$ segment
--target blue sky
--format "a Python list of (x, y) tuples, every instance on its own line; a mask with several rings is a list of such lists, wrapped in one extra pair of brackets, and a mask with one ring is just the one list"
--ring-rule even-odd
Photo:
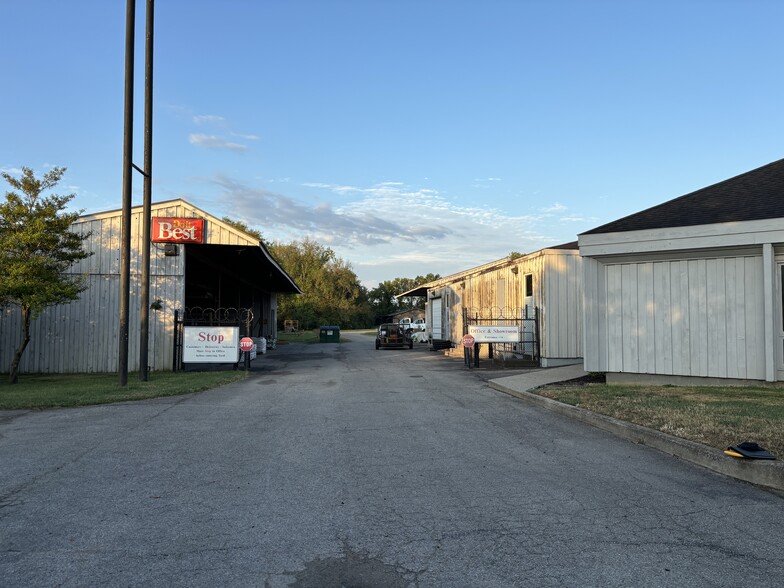
[[(581, 232), (784, 157), (784, 3), (777, 0), (536, 1), (474, 0), (157, 0), (155, 10), (154, 201), (183, 197), (213, 214), (242, 219), (272, 242), (311, 238), (335, 250), (370, 288), (383, 280), (432, 273), (445, 275), (504, 257), (512, 251), (528, 252), (573, 240)], [(0, 169), (13, 173), (26, 165), (41, 173), (54, 164), (68, 167), (60, 192), (75, 192), (74, 207), (93, 212), (121, 207), (125, 26), (125, 0), (1, 0)], [(143, 164), (144, 0), (137, 0), (135, 164)], [(141, 203), (142, 177), (134, 177), (134, 203)]]

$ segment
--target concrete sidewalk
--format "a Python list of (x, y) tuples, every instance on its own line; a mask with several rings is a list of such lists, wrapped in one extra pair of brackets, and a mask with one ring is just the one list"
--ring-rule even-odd
[(773, 461), (735, 458), (725, 455), (722, 450), (702, 445), (637, 425), (625, 422), (580, 408), (561, 403), (532, 393), (538, 387), (553, 383), (579, 378), (585, 375), (582, 364), (529, 371), (521, 374), (489, 380), (488, 386), (544, 408), (602, 429), (633, 442), (646, 445), (724, 475), (784, 492), (784, 461), (778, 460)]
[(582, 364), (571, 365), (533, 370), (522, 374), (494, 379), (489, 381), (490, 386), (501, 391), (510, 393), (515, 392), (525, 392), (541, 386), (553, 383), (565, 381), (581, 377), (587, 375), (583, 368)]

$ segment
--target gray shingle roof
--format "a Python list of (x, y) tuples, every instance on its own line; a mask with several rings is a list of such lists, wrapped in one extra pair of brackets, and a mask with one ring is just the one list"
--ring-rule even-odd
[(593, 234), (676, 227), (777, 218), (784, 218), (784, 158), (761, 167), (666, 202), (582, 233)]

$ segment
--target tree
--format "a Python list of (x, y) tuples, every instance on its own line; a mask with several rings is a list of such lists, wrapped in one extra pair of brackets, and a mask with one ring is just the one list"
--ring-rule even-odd
[(239, 230), (249, 234), (257, 238), (259, 242), (263, 242), (263, 237), (260, 231), (250, 228), (245, 222), (238, 220), (231, 219), (230, 217), (224, 217), (220, 220)]
[[(412, 284), (408, 289), (400, 291), (403, 292), (414, 288), (440, 279), (441, 278), (440, 274), (427, 273), (429, 274), (422, 276), (418, 276), (412, 279)], [(422, 296), (413, 296), (411, 297), (405, 297), (399, 298), (399, 301), (409, 307), (423, 309), (424, 311), (426, 298)]]
[(415, 308), (424, 309), (426, 298), (417, 296), (409, 296), (396, 298), (401, 294), (416, 287), (439, 279), (440, 275), (431, 273), (424, 276), (418, 276), (414, 278), (406, 278), (400, 277), (384, 281), (369, 292), (369, 298), (375, 310), (376, 315), (379, 319), (404, 309)]
[(278, 298), (278, 315), (282, 320), (289, 319), (298, 320), (301, 327), (307, 329), (325, 325), (338, 325), (344, 328), (358, 328), (372, 325), (372, 312), (368, 303), (366, 290), (360, 283), (350, 264), (337, 257), (332, 249), (321, 245), (309, 239), (285, 244), (276, 243), (269, 246), (270, 252), (286, 272), (303, 291), (302, 295), (286, 295)]
[(15, 191), (6, 192), (5, 202), (0, 203), (0, 304), (19, 306), (22, 318), (22, 339), (12, 358), (9, 374), (9, 383), (17, 384), (19, 363), (30, 340), (30, 323), (37, 318), (46, 307), (76, 300), (86, 287), (84, 278), (68, 276), (63, 273), (74, 263), (91, 255), (82, 249), (83, 242), (89, 235), (78, 235), (68, 230), (81, 212), (68, 213), (63, 210), (74, 197), (74, 193), (63, 197), (55, 194), (42, 197), (42, 193), (55, 187), (65, 173), (65, 168), (55, 167), (38, 180), (30, 168), (23, 167), (21, 177), (17, 179), (6, 172), (0, 174)]

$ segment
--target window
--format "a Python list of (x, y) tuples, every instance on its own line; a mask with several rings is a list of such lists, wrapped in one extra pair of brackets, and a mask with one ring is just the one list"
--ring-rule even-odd
[(533, 274), (525, 274), (525, 297), (533, 297)]

